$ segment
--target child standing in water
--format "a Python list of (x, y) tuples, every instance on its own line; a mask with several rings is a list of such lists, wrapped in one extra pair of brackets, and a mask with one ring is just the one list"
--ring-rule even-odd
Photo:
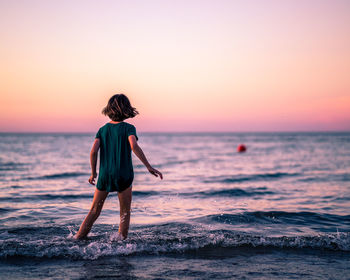
[(97, 156), (100, 149), (100, 164), (99, 175), (91, 208), (79, 230), (73, 238), (82, 239), (86, 237), (100, 213), (106, 198), (110, 192), (118, 192), (118, 196), (120, 205), (120, 221), (118, 233), (121, 239), (126, 239), (129, 227), (132, 195), (132, 183), (134, 178), (131, 151), (137, 156), (146, 167), (150, 173), (157, 177), (163, 178), (162, 173), (152, 167), (149, 163), (140, 147), (137, 143), (138, 138), (134, 126), (123, 121), (126, 119), (135, 117), (138, 113), (131, 105), (129, 99), (123, 94), (116, 94), (109, 99), (107, 106), (103, 109), (102, 113), (108, 116), (111, 120), (98, 130), (90, 155), (91, 171), (91, 175), (88, 181), (90, 184), (95, 185)]

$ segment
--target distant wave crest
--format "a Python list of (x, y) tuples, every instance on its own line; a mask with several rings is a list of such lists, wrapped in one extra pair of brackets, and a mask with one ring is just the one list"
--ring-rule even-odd
[(40, 180), (57, 179), (62, 179), (72, 177), (84, 176), (88, 176), (89, 175), (88, 173), (76, 172), (65, 172), (61, 173), (58, 173), (45, 175), (41, 176), (33, 177), (28, 177), (24, 179), (31, 180)]
[(18, 162), (0, 162), (0, 171), (22, 171), (28, 169), (27, 164)]
[(216, 176), (203, 180), (204, 183), (237, 183), (249, 181), (272, 180), (276, 180), (283, 177), (294, 177), (300, 175), (297, 173), (275, 172), (277, 173), (273, 173), (251, 174), (242, 174), (226, 176)]
[(194, 219), (195, 220), (203, 223), (207, 223), (214, 222), (228, 224), (247, 224), (252, 223), (259, 224), (274, 223), (274, 224), (278, 223), (292, 225), (320, 225), (324, 226), (326, 225), (331, 226), (334, 224), (338, 224), (340, 223), (346, 226), (350, 229), (350, 215), (338, 215), (322, 213), (310, 212), (296, 212), (274, 211), (257, 211), (253, 212), (245, 212), (241, 214), (221, 214), (209, 215), (202, 217)]
[(271, 195), (276, 193), (274, 192), (269, 190), (268, 191), (266, 187), (263, 187), (259, 188), (248, 188), (244, 189), (240, 188), (230, 188), (220, 189), (216, 190), (204, 191), (189, 193), (184, 193), (180, 195), (195, 197), (247, 197), (256, 196), (267, 195)]

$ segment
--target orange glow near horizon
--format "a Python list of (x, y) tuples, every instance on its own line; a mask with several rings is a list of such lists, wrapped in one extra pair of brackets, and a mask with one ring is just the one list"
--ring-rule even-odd
[(19, 5), (10, 1), (0, 1), (0, 24), (4, 27), (0, 31), (0, 75), (0, 131), (94, 132), (102, 124), (109, 120), (100, 113), (112, 94), (124, 92), (141, 114), (131, 121), (141, 131), (307, 131), (350, 130), (350, 16), (350, 2), (341, 0), (333, 1), (259, 1), (105, 1), (24, 1)]

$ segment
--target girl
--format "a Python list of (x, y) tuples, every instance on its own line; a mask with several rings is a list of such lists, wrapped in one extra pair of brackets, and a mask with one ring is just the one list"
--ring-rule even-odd
[(157, 177), (163, 178), (162, 173), (152, 167), (149, 163), (140, 147), (137, 143), (138, 138), (134, 126), (123, 121), (126, 119), (135, 117), (138, 113), (131, 105), (129, 99), (123, 94), (116, 94), (110, 98), (107, 105), (101, 112), (112, 120), (100, 128), (97, 133), (90, 155), (91, 171), (91, 175), (88, 181), (90, 184), (95, 185), (97, 156), (100, 148), (100, 164), (99, 175), (91, 208), (88, 214), (74, 238), (78, 239), (82, 239), (86, 237), (101, 212), (104, 202), (109, 193), (117, 191), (120, 205), (120, 221), (118, 233), (119, 238), (123, 240), (127, 238), (130, 220), (130, 214), (132, 195), (132, 184), (134, 176), (131, 154), (131, 149), (146, 167), (150, 173)]

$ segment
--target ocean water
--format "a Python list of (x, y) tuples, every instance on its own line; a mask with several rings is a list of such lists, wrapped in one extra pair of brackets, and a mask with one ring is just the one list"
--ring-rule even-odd
[[(95, 134), (4, 134), (0, 135), (0, 279), (11, 279), (197, 279), (350, 279), (350, 133), (139, 133), (139, 143), (151, 163), (165, 175), (162, 181), (150, 175), (138, 159), (133, 157), (135, 175), (130, 230), (128, 240), (116, 241), (119, 218), (119, 205), (116, 193), (111, 193), (87, 240), (76, 241), (72, 238), (88, 212), (92, 201), (94, 189), (87, 181), (90, 172), (89, 154)], [(246, 153), (237, 153), (236, 148), (242, 142), (248, 147)]]

